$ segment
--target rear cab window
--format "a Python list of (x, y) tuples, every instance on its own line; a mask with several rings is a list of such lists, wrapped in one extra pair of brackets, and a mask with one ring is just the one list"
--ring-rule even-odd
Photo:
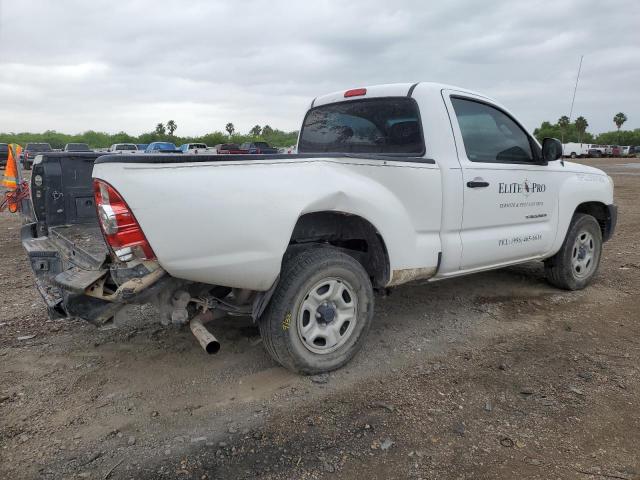
[(372, 153), (405, 156), (421, 156), (426, 152), (418, 106), (414, 99), (407, 97), (382, 97), (377, 98), (353, 100), (319, 106), (309, 110), (304, 120), (298, 146), (298, 153)]

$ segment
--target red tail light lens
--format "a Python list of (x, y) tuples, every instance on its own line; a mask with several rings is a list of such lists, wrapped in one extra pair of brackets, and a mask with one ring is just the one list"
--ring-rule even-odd
[(344, 93), (344, 97), (347, 98), (357, 96), (362, 96), (366, 95), (367, 91), (366, 88), (358, 88), (360, 89), (355, 89), (349, 90)]
[(98, 179), (94, 179), (94, 192), (96, 208), (101, 229), (108, 244), (119, 259), (123, 261), (128, 261), (134, 258), (143, 259), (154, 259), (155, 255), (135, 217), (122, 197), (110, 184)]

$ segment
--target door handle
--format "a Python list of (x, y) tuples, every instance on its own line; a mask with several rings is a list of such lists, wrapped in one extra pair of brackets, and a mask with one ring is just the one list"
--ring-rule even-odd
[(475, 180), (467, 182), (467, 187), (470, 188), (482, 188), (490, 186), (489, 182), (483, 181), (485, 180), (477, 179), (479, 180)]

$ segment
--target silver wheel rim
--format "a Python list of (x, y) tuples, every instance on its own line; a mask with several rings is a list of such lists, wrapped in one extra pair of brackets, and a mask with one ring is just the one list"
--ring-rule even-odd
[(357, 320), (357, 299), (353, 287), (347, 282), (341, 279), (329, 277), (315, 284), (307, 293), (298, 311), (297, 320), (297, 329), (298, 335), (305, 348), (316, 354), (328, 354), (338, 349), (348, 341), (354, 331)]
[(589, 232), (582, 231), (576, 237), (571, 254), (572, 256), (571, 261), (573, 273), (577, 278), (583, 278), (589, 275), (592, 271), (594, 267), (595, 251), (595, 240)]

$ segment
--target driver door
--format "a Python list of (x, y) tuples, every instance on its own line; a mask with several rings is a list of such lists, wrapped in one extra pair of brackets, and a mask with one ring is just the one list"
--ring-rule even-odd
[(448, 99), (453, 115), (452, 121), (460, 164), (462, 168), (464, 200), (461, 230), (462, 247), (461, 270), (479, 270), (539, 257), (549, 250), (555, 238), (558, 210), (558, 191), (561, 175), (552, 173), (553, 168), (541, 163), (541, 154), (539, 146), (519, 124), (505, 111), (481, 97), (451, 94)]

